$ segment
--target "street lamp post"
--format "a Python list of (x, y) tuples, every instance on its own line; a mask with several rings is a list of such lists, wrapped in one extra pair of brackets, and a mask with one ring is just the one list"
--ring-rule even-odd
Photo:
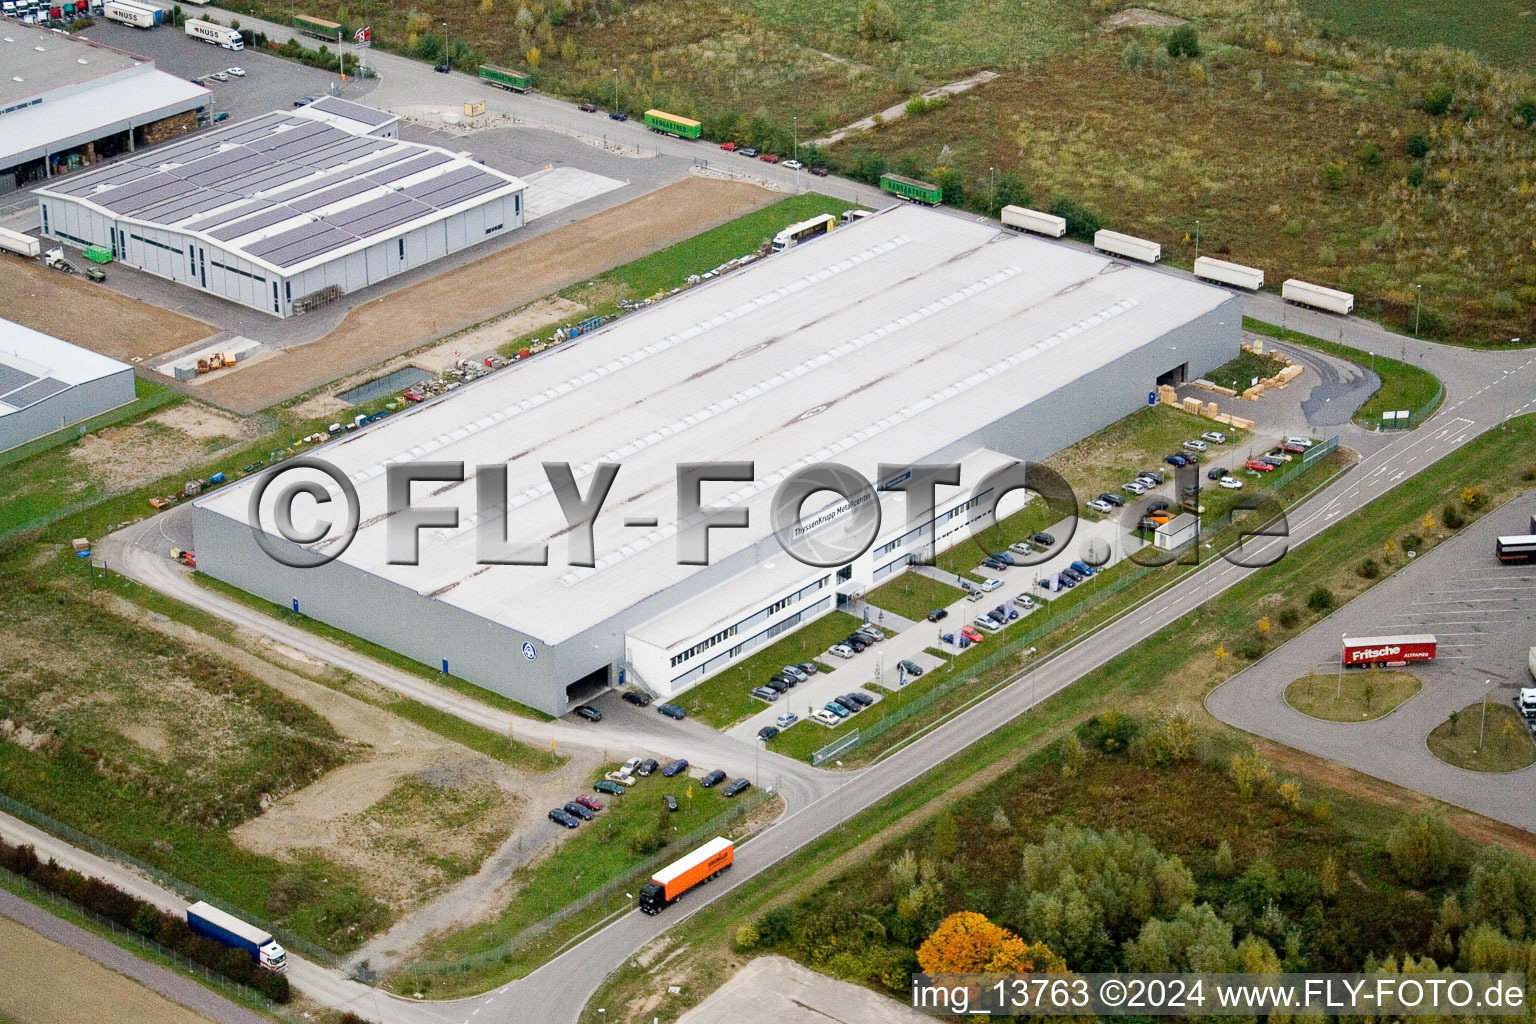
[(1196, 221), (1195, 244), (1195, 258), (1199, 259), (1200, 231), (1201, 231), (1199, 218)]
[(792, 115), (792, 141), (793, 157), (795, 164), (796, 192), (799, 193), (801, 189), (800, 162), (798, 159), (798, 119), (797, 115)]
[(1479, 737), (1478, 752), (1480, 753), (1483, 747), (1486, 722), (1486, 718), (1489, 694), (1491, 693), (1491, 678), (1485, 681), (1485, 698), (1483, 702)]
[(1344, 662), (1343, 652), (1347, 642), (1347, 634), (1341, 634), (1341, 648), (1336, 695), (1336, 700), (1341, 699), (1342, 693), (1342, 681)]
[(989, 214), (996, 208), (995, 193), (995, 185), (996, 171), (995, 167), (989, 168), (990, 176), (989, 202), (988, 206)]
[(1422, 284), (1415, 284), (1416, 294), (1414, 332), (1416, 339), (1419, 335), (1420, 318), (1422, 293)]
[(619, 68), (615, 67), (612, 70), (614, 75), (615, 89), (615, 98), (613, 107), (615, 112), (618, 112), (619, 102)]

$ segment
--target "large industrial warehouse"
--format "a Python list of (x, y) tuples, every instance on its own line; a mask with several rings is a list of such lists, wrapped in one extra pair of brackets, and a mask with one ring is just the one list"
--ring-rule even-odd
[(43, 233), (78, 246), (103, 245), (124, 263), (280, 317), (300, 313), (514, 229), (524, 223), (523, 182), (458, 154), (396, 139), (398, 118), (365, 106), (327, 97), (291, 112), (273, 112), (37, 189)]
[(131, 402), (137, 398), (133, 370), (129, 365), (0, 318), (0, 452)]
[[(987, 471), (1015, 460), (1035, 461), (1145, 405), (1156, 384), (1197, 377), (1238, 353), (1241, 299), (1218, 289), (936, 212), (900, 206), (711, 281), (500, 373), (343, 437), (316, 452), (349, 478), (359, 495), (361, 527), (339, 558), (319, 568), (292, 569), (265, 554), (247, 517), (258, 475), (199, 500), (194, 521), (199, 570), (544, 711), (559, 715), (597, 688), (629, 681), (666, 696), (688, 688), (786, 630), (834, 609), (840, 596), (904, 570), (914, 545), (936, 534), (942, 550), (989, 513), (990, 497), (970, 490)], [(785, 554), (771, 531), (769, 510), (775, 487), (798, 467), (841, 462), (874, 481), (879, 463), (901, 466), (937, 461), (962, 462), (961, 488), (941, 487), (934, 522), (909, 526), (901, 494), (882, 496), (883, 524), (870, 548), (847, 564), (817, 569)], [(457, 527), (421, 529), (418, 565), (388, 564), (385, 466), (403, 461), (466, 462), (466, 482), (417, 483), (413, 504), (456, 508)], [(704, 484), (702, 504), (748, 508), (749, 527), (711, 530), (709, 565), (678, 565), (678, 464), (717, 460), (755, 463), (753, 482)], [(594, 568), (571, 567), (568, 525), (541, 465), (568, 462), (584, 495), (600, 462), (621, 465), (596, 524)], [(477, 502), (475, 466), (506, 466), (506, 540), (549, 543), (549, 565), (480, 564), (476, 544), (493, 544)], [(339, 488), (311, 470), (291, 469), (263, 494), (260, 522), (274, 548), (303, 555), (271, 526), (274, 497), (297, 479), (327, 483), (337, 502), (296, 502), (294, 524), (342, 523)], [(800, 510), (810, 535), (831, 537), (849, 526), (844, 500), (824, 492)], [(331, 554), (345, 544), (339, 526), (310, 549)]]
[(209, 89), (159, 70), (153, 60), (98, 43), (6, 19), (0, 39), (0, 133), (0, 193), (81, 169), (122, 153), (174, 139), (197, 130), (197, 111), (209, 105)]

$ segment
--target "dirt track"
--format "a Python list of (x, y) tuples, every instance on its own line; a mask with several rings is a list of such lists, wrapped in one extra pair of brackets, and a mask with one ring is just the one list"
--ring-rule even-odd
[(0, 265), (0, 308), (5, 318), (100, 353), (126, 361), (136, 356), (146, 358), (171, 351), (218, 332), (207, 323), (136, 300), (79, 277), (7, 256)]
[(439, 335), (459, 330), (692, 236), (774, 201), (776, 194), (751, 185), (700, 178), (690, 178), (355, 308), (330, 335), (199, 387), (199, 397), (237, 412), (249, 414), (426, 344)]

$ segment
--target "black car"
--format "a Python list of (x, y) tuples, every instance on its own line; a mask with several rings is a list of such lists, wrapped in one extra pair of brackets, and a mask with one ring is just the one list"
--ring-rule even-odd
[(758, 731), (758, 738), (765, 742), (769, 741), (778, 735), (780, 730), (774, 726), (765, 726)]
[(1125, 499), (1120, 495), (1109, 492), (1105, 492), (1098, 495), (1098, 499), (1103, 501), (1115, 507), (1121, 507), (1125, 505)]
[(1070, 579), (1074, 584), (1082, 581), (1087, 578), (1082, 574), (1071, 568), (1067, 567), (1060, 570), (1060, 575), (1066, 579)]
[(1149, 514), (1168, 509), (1171, 506), (1167, 500), (1158, 499), (1151, 502), (1147, 505), (1147, 512)]
[(591, 821), (595, 816), (593, 811), (579, 803), (571, 802), (564, 805), (563, 809), (566, 813), (584, 821)]
[(937, 608), (932, 610), (928, 613), (927, 620), (931, 622), (937, 622), (945, 618), (948, 614), (947, 609), (941, 608)]
[(827, 168), (823, 166), (817, 165), (809, 168), (809, 173), (815, 176), (826, 177), (829, 172)]
[(1230, 474), (1227, 469), (1218, 466), (1210, 469), (1207, 474), (1209, 480), (1218, 480)]
[(433, 70), (438, 73), (447, 74), (451, 71), (450, 65), (446, 63), (442, 63), (435, 65)]
[[(857, 703), (862, 707), (868, 707), (874, 703), (874, 698), (861, 692), (855, 692), (846, 695)], [(907, 664), (911, 665), (915, 668), (917, 667), (909, 661)], [(921, 669), (917, 668), (917, 674), (921, 674)]]
[(569, 829), (573, 829), (579, 827), (580, 822), (574, 817), (566, 812), (562, 809), (557, 808), (550, 811), (548, 815), (549, 819)]
[(602, 721), (603, 715), (599, 710), (587, 705), (576, 707), (575, 712), (579, 717), (592, 722), (597, 722)]
[(675, 797), (671, 795), (665, 795), (664, 798), (665, 805), (668, 811), (673, 812), (678, 811), (678, 803)]
[(765, 687), (777, 693), (781, 694), (788, 690), (791, 684), (783, 677), (779, 676), (774, 676), (764, 684)]
[(727, 778), (727, 774), (723, 771), (718, 769), (710, 772), (703, 777), (700, 781), (701, 787), (710, 788), (718, 784)]
[(674, 720), (681, 720), (686, 718), (686, 711), (678, 705), (672, 704), (662, 704), (657, 707), (658, 712)]
[(855, 714), (862, 710), (862, 705), (847, 695), (834, 697), (833, 702), (847, 710), (851, 714)]
[(1036, 532), (1028, 540), (1033, 544), (1043, 547), (1049, 547), (1055, 544), (1055, 538), (1048, 533), (1042, 532)]
[(990, 556), (982, 560), (981, 565), (994, 571), (1002, 571), (1006, 569), (1007, 565), (994, 557)]
[(662, 770), (662, 775), (668, 778), (673, 777), (687, 770), (689, 766), (689, 762), (685, 759), (678, 759), (667, 764)]
[(909, 660), (903, 660), (898, 663), (907, 676), (915, 678), (923, 674), (923, 669), (913, 661)]
[(647, 758), (636, 767), (635, 772), (638, 776), (645, 777), (654, 773), (659, 767), (658, 762), (654, 759)]
[(866, 638), (860, 635), (854, 634), (845, 639), (842, 643), (851, 648), (857, 653), (861, 652), (870, 646), (870, 641)]
[(751, 785), (750, 781), (745, 778), (738, 778), (725, 787), (722, 792), (724, 796), (728, 798), (736, 796), (748, 789)]
[(625, 112), (615, 111), (608, 115), (609, 119), (616, 121), (623, 122), (628, 120), (628, 116)]
[(640, 707), (648, 706), (651, 702), (651, 697), (644, 693), (637, 691), (626, 691), (623, 695), (623, 700), (635, 706)]

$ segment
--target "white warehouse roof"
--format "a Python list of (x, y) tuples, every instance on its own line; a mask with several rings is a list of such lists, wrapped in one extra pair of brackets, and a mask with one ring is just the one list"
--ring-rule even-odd
[(153, 148), (94, 171), (72, 175), (37, 190), (37, 194), (86, 203), (116, 220), (172, 229), (201, 237), (211, 246), (241, 256), (279, 276), (291, 276), (319, 264), (400, 235), (492, 197), (522, 191), (524, 181), (440, 148), (373, 136), (359, 111), (378, 113), (383, 125), (392, 117), (355, 104), (322, 117), (305, 110), (272, 113), (222, 127), (175, 144)]
[[(1228, 292), (936, 212), (900, 206), (702, 285), (517, 366), (333, 442), (317, 452), (351, 478), (360, 496), (362, 526), (341, 561), (450, 605), (556, 644), (701, 570), (676, 564), (676, 464), (711, 460), (756, 462), (755, 483), (705, 485), (704, 505), (748, 505), (752, 528), (710, 531), (713, 563), (771, 536), (768, 509), (777, 484), (796, 468), (827, 461), (844, 462), (873, 479), (877, 462), (908, 465), (1147, 344), (1229, 299)], [(508, 465), (510, 539), (551, 542), (549, 567), (475, 564), (476, 484), (417, 484), (415, 504), (458, 506), (460, 528), (422, 531), (419, 566), (386, 564), (385, 466), (413, 459)], [(597, 462), (622, 464), (596, 527), (596, 569), (566, 565), (565, 520), (541, 467), (543, 461), (569, 462), (585, 495)], [(200, 506), (244, 523), (254, 477), (201, 499)], [(658, 528), (626, 528), (626, 516), (656, 516)]]
[(7, 320), (0, 319), (0, 417), (62, 393), (70, 388), (124, 371), (132, 371), (129, 365)]

